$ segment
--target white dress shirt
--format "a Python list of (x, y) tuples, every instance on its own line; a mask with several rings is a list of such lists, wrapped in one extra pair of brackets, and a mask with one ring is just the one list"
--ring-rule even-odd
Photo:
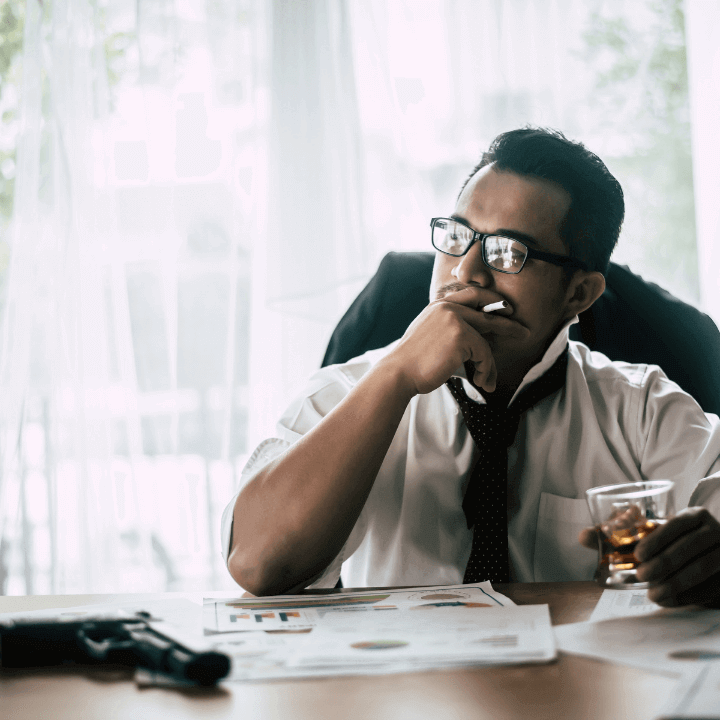
[[(578, 532), (592, 524), (584, 494), (589, 487), (650, 479), (674, 479), (677, 509), (703, 504), (720, 520), (720, 418), (704, 413), (696, 401), (655, 366), (615, 362), (577, 342), (567, 340), (573, 319), (561, 330), (539, 363), (529, 371), (517, 391), (549, 369), (569, 341), (567, 380), (563, 389), (538, 403), (522, 416), (514, 443), (508, 451), (510, 579), (522, 582), (592, 580), (597, 563), (597, 553), (578, 544)], [(461, 507), (475, 448), (459, 409), (445, 384), (431, 393), (415, 396), (408, 405), (359, 518), (341, 552), (312, 587), (333, 587), (342, 573), (344, 587), (461, 584), (471, 548), (472, 532)], [(312, 377), (304, 391), (290, 404), (277, 425), (277, 437), (261, 442), (242, 472), (242, 485), (311, 429), (342, 400), (365, 373), (395, 345), (322, 369)], [(235, 497), (223, 512), (221, 531), (223, 556), (228, 559)], [(485, 400), (458, 369), (468, 396), (481, 404)]]

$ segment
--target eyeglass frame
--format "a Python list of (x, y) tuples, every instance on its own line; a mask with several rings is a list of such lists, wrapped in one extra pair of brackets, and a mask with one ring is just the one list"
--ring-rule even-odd
[[(577, 259), (567, 256), (540, 251), (529, 247), (519, 239), (498, 233), (481, 233), (476, 231), (466, 223), (456, 218), (443, 217), (431, 218), (430, 224), (431, 228), (431, 243), (436, 250), (451, 257), (462, 257), (468, 253), (470, 249), (479, 239), (481, 243), (481, 254), (483, 261), (491, 270), (507, 274), (519, 274), (524, 267), (528, 257), (546, 262), (565, 268), (574, 268), (589, 271), (587, 264)], [(488, 237), (497, 237), (519, 243), (525, 248), (526, 254), (521, 267), (515, 272), (500, 269), (493, 266), (486, 260), (486, 251), (485, 242)], [(433, 242), (434, 231), (436, 223), (441, 220), (456, 223), (466, 228), (474, 234), (465, 251), (458, 255), (439, 249)]]

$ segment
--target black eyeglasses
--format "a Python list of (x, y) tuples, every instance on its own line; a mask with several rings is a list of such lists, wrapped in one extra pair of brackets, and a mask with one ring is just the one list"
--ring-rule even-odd
[(461, 221), (448, 218), (433, 218), (431, 222), (433, 246), (439, 251), (451, 256), (458, 257), (465, 255), (476, 241), (482, 242), (482, 256), (485, 264), (495, 271), (512, 274), (517, 274), (522, 270), (528, 257), (563, 267), (587, 270), (587, 265), (579, 260), (566, 256), (543, 252), (530, 248), (519, 240), (500, 235), (479, 233)]

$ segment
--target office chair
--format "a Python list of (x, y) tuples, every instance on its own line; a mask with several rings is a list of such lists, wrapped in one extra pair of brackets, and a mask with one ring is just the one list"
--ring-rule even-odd
[[(647, 282), (624, 266), (611, 263), (606, 278), (606, 289), (596, 303), (579, 317), (580, 322), (571, 327), (570, 338), (581, 342), (615, 360), (659, 365), (669, 377), (698, 401), (704, 411), (720, 415), (720, 332), (711, 318), (653, 283)], [(383, 347), (402, 336), (407, 327), (428, 303), (434, 252), (395, 253), (390, 251), (383, 259), (376, 273), (343, 316), (331, 337), (322, 365), (341, 363), (372, 349)]]

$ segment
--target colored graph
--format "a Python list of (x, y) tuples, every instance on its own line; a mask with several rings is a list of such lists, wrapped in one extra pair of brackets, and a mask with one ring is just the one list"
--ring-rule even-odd
[(254, 613), (247, 613), (229, 614), (229, 620), (232, 624), (242, 620), (249, 621), (254, 619), (256, 623), (261, 623), (266, 620), (279, 620), (282, 622), (287, 622), (292, 619), (296, 619), (300, 617), (299, 612), (293, 612), (286, 611), (277, 613), (272, 612)]

